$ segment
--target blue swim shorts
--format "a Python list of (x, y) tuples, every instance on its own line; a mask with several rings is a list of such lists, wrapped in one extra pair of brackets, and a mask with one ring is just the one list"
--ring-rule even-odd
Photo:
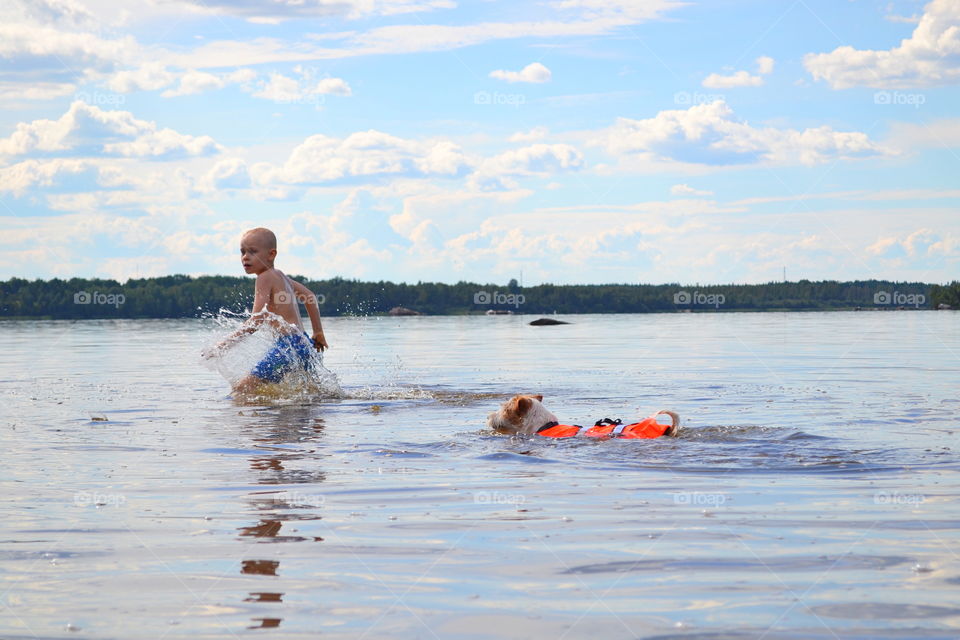
[(284, 335), (278, 338), (276, 344), (254, 368), (251, 372), (253, 376), (274, 383), (278, 382), (290, 371), (296, 368), (307, 369), (311, 362), (312, 340), (304, 334), (294, 334), (292, 335)]

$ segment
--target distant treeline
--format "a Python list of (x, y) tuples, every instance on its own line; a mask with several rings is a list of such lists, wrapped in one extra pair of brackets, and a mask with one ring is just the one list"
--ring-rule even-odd
[[(482, 313), (490, 309), (530, 314), (617, 313), (806, 310), (950, 308), (960, 309), (960, 281), (944, 286), (915, 282), (863, 281), (775, 282), (753, 285), (696, 285), (662, 284), (540, 285), (521, 288), (514, 279), (506, 285), (459, 282), (455, 284), (368, 282), (338, 278), (316, 281), (296, 277), (319, 296), (322, 316), (385, 314), (395, 307), (403, 307), (429, 315)], [(14, 278), (0, 283), (0, 317), (67, 318), (182, 318), (215, 314), (222, 309), (241, 312), (252, 304), (253, 279), (240, 277), (177, 275), (129, 280), (125, 283), (103, 279), (33, 280)]]

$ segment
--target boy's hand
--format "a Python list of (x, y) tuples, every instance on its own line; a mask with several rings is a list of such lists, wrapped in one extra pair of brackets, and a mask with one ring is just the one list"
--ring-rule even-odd
[(318, 351), (323, 351), (327, 348), (329, 348), (322, 331), (314, 333), (312, 337), (313, 343), (315, 347)]

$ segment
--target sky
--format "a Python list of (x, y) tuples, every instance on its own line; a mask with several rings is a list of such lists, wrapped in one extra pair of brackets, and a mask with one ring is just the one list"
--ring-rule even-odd
[(178, 273), (241, 275), (238, 238), (249, 227), (268, 226), (279, 236), (277, 268), (316, 279), (505, 283), (759, 283), (788, 279), (949, 282), (960, 275), (960, 1), (782, 0), (470, 0), (147, 0), (137, 3), (96, 0), (6, 0), (0, 17), (0, 278), (104, 277), (120, 280)]

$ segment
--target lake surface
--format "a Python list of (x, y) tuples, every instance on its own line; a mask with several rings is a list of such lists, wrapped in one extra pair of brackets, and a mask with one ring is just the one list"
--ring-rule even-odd
[[(0, 546), (0, 638), (584, 638), (829, 640), (960, 638), (960, 313), (905, 312), (567, 316), (567, 326), (529, 327), (530, 316), (326, 318), (326, 367), (338, 375), (345, 397), (249, 406), (232, 401), (226, 381), (200, 364), (199, 351), (222, 329), (210, 320), (1, 322), (3, 456)], [(665, 407), (681, 413), (681, 437), (649, 441), (513, 439), (485, 430), (485, 416), (516, 391), (539, 393), (562, 421), (583, 424), (605, 417), (635, 419)]]

